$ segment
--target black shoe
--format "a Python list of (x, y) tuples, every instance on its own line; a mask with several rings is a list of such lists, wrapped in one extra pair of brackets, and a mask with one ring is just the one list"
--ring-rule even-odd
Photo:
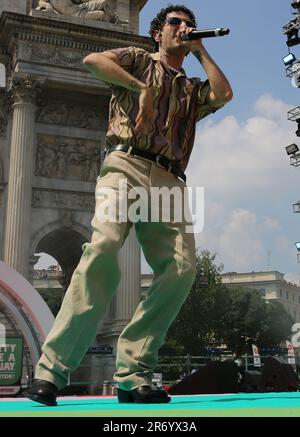
[(167, 392), (161, 389), (154, 389), (150, 386), (141, 386), (137, 388), (130, 391), (126, 391), (119, 388), (118, 391), (118, 399), (119, 403), (167, 403), (171, 401), (171, 399), (168, 395)]
[(56, 386), (52, 383), (44, 380), (39, 379), (35, 379), (29, 389), (24, 392), (24, 396), (25, 396), (31, 400), (37, 402), (50, 406), (56, 406), (57, 404), (56, 399), (58, 390)]

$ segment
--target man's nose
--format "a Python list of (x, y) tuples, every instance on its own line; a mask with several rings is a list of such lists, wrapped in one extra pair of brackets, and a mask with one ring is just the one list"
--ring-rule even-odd
[(183, 31), (188, 27), (185, 21), (182, 21), (180, 25), (180, 30)]

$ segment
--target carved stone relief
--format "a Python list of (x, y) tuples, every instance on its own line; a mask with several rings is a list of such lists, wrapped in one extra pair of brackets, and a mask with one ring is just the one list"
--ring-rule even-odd
[(119, 18), (112, 0), (89, 0), (85, 1), (81, 0), (40, 0), (39, 5), (36, 9), (43, 11), (69, 16), (73, 16), (90, 20), (94, 20), (119, 24), (128, 24), (128, 20), (123, 20)]
[(103, 114), (99, 107), (95, 105), (82, 104), (53, 99), (53, 100), (48, 99), (43, 101), (37, 112), (36, 121), (40, 123), (61, 125), (71, 127), (93, 129), (106, 129), (107, 125), (107, 114)]
[(60, 220), (61, 224), (65, 227), (72, 227), (73, 221), (73, 214), (71, 210), (61, 210), (60, 213)]
[(35, 171), (35, 175), (52, 178), (79, 180), (95, 182), (100, 170), (100, 144), (96, 141), (68, 138), (56, 137), (49, 135), (38, 135), (38, 142), (36, 156)]
[(95, 205), (95, 198), (94, 193), (72, 193), (64, 191), (52, 191), (48, 190), (34, 189), (32, 199), (32, 206), (38, 208), (49, 208), (58, 209), (63, 211), (60, 216), (60, 219), (66, 223), (70, 223), (70, 219), (72, 222), (72, 215), (65, 215), (66, 210), (75, 210), (90, 211), (94, 211)]
[(22, 44), (19, 48), (19, 57), (24, 60), (33, 61), (44, 62), (48, 64), (66, 66), (72, 67), (75, 66), (82, 66), (82, 61), (84, 57), (88, 52), (84, 53), (78, 51), (74, 51), (65, 49), (65, 50), (59, 47), (43, 46), (35, 44)]

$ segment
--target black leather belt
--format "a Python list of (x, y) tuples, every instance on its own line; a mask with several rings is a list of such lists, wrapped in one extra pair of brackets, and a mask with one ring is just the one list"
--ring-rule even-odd
[(114, 151), (119, 151), (127, 153), (128, 156), (138, 156), (155, 162), (158, 166), (163, 168), (172, 173), (179, 178), (186, 182), (186, 176), (182, 170), (166, 157), (162, 155), (157, 155), (151, 152), (133, 147), (129, 147), (121, 144), (119, 145), (113, 146), (105, 149), (105, 156)]

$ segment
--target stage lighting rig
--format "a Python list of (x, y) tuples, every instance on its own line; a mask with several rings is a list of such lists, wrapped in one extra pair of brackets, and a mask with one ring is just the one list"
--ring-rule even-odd
[(300, 106), (299, 106), (292, 109), (287, 113), (288, 115), (288, 120), (294, 122), (298, 122), (299, 119), (300, 121)]
[(298, 253), (297, 254), (297, 258), (299, 263), (300, 261), (300, 241), (296, 241), (298, 242), (295, 242), (295, 245)]
[(295, 167), (299, 167), (300, 165), (300, 153), (297, 144), (293, 143), (286, 147), (286, 152), (289, 157), (290, 155), (290, 164)]
[(295, 155), (299, 150), (298, 146), (296, 146), (298, 145), (294, 143), (289, 145), (286, 148), (287, 155)]
[(284, 64), (286, 69), (286, 76), (288, 77), (292, 77), (293, 73), (292, 68), (294, 62), (297, 61), (295, 55), (289, 52), (287, 55), (282, 58)]
[(292, 53), (288, 53), (288, 55), (286, 55), (286, 56), (282, 58), (285, 66), (288, 67), (292, 65), (293, 65), (293, 64), (296, 60), (296, 58), (294, 54)]
[(296, 213), (300, 213), (300, 201), (299, 201), (294, 204), (293, 205), (293, 212)]
[(294, 46), (300, 43), (300, 39), (298, 35), (299, 30), (300, 26), (300, 15), (298, 15), (298, 16), (285, 25), (283, 27), (283, 33), (286, 34), (287, 38), (287, 42), (286, 43), (288, 47)]
[(300, 7), (300, 0), (292, 0), (291, 5), (294, 9), (298, 9), (299, 11)]
[(296, 60), (290, 68), (292, 75), (292, 80), (291, 82), (293, 87), (298, 88), (300, 88), (300, 61), (298, 60)]
[(292, 109), (293, 110), (288, 111), (288, 120), (297, 123), (297, 131), (295, 132), (298, 137), (300, 137), (300, 106), (297, 107)]
[(290, 157), (290, 164), (295, 167), (299, 167), (300, 165), (300, 153), (296, 154)]
[(297, 123), (297, 129), (295, 133), (299, 138), (300, 136), (300, 106), (297, 107), (292, 109), (293, 110), (288, 111), (288, 120)]
[(285, 66), (286, 68), (286, 76), (291, 78), (291, 82), (292, 86), (296, 88), (300, 88), (300, 59), (296, 59), (295, 55), (291, 53), (289, 53), (289, 54), (282, 58)]

